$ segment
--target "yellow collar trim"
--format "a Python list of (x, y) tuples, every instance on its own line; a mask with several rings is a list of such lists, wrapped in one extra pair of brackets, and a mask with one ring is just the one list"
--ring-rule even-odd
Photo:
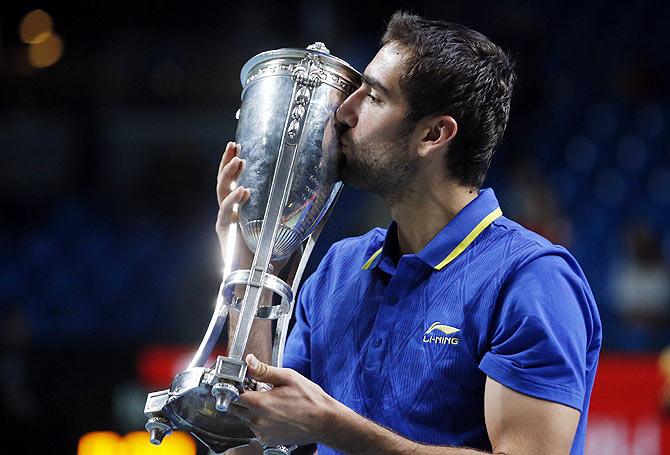
[(482, 232), (485, 229), (498, 218), (502, 216), (502, 210), (498, 207), (481, 220), (473, 230), (464, 238), (444, 260), (434, 267), (436, 270), (440, 270), (459, 256)]
[[(491, 223), (503, 215), (502, 210), (498, 207), (490, 213), (475, 226), (475, 227), (451, 252), (446, 258), (433, 268), (437, 270), (440, 270), (459, 256)], [(376, 258), (381, 254), (383, 247), (377, 250), (365, 263), (362, 268), (364, 270), (368, 270)]]
[(362, 269), (367, 271), (377, 257), (382, 251), (383, 248), (384, 247), (380, 248), (369, 258), (363, 266)]

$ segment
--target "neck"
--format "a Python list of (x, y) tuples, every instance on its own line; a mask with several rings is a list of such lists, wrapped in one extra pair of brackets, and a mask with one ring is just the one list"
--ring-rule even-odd
[(477, 197), (478, 191), (474, 188), (462, 186), (443, 181), (438, 185), (416, 186), (414, 190), (409, 192), (402, 200), (386, 201), (391, 215), (397, 224), (399, 250), (401, 255), (417, 253), (469, 203)]

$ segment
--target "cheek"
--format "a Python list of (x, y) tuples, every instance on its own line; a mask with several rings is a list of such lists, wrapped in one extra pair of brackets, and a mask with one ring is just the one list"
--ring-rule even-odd
[(358, 120), (358, 124), (357, 126), (360, 131), (361, 135), (367, 138), (377, 138), (382, 141), (388, 137), (389, 132), (397, 130), (397, 124), (387, 110), (373, 106), (367, 106), (361, 109)]

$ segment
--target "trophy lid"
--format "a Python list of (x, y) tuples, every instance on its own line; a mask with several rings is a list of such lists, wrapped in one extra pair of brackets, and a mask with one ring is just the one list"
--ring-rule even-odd
[(295, 66), (308, 56), (318, 57), (325, 71), (330, 74), (326, 83), (349, 93), (353, 92), (361, 83), (361, 74), (345, 61), (332, 55), (323, 42), (315, 42), (304, 49), (298, 48), (284, 48), (262, 52), (256, 55), (247, 61), (240, 72), (240, 81), (244, 88), (259, 77), (278, 75), (289, 75)]

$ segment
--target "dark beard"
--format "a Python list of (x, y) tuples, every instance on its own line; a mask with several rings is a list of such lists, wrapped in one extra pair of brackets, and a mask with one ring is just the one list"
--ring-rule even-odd
[[(340, 169), (340, 177), (343, 183), (357, 189), (374, 193), (384, 198), (387, 204), (393, 204), (403, 199), (412, 189), (418, 166), (418, 156), (409, 161), (407, 159), (408, 136), (404, 135), (389, 144), (382, 150), (378, 150), (372, 154), (369, 147), (356, 147), (349, 159), (344, 155)], [(380, 154), (387, 158), (383, 162), (380, 158)], [(368, 157), (361, 160), (360, 157)]]

